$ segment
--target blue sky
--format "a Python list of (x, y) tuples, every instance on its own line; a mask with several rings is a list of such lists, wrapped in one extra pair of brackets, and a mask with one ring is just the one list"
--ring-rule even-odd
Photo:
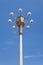
[[(8, 19), (10, 18), (9, 14), (12, 10), (14, 12), (15, 16), (13, 17), (15, 17), (19, 16), (18, 9), (18, 8), (22, 8), (23, 10), (23, 11), (22, 15), (26, 17), (27, 19), (27, 12), (30, 11), (32, 12), (32, 16), (31, 16), (26, 24), (26, 25), (29, 24), (29, 21), (31, 18), (34, 19), (34, 23), (29, 25), (31, 26), (29, 30), (27, 30), (24, 26), (23, 35), (23, 55), (24, 65), (43, 65), (43, 0), (0, 0), (0, 65), (19, 65), (19, 38), (18, 29), (17, 28), (14, 30), (11, 29), (11, 27), (13, 24), (9, 24), (8, 23)], [(15, 24), (14, 22), (14, 26)]]

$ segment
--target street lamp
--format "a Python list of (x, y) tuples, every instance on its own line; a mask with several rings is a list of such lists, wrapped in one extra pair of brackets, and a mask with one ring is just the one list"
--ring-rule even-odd
[[(22, 43), (22, 39), (23, 29), (26, 23), (26, 19), (23, 15), (22, 17), (22, 8), (19, 8), (18, 11), (20, 14), (21, 15), (16, 18), (16, 23), (18, 27), (20, 39), (20, 56), (19, 61), (19, 65), (23, 65), (23, 52)], [(28, 18), (29, 17), (31, 16), (31, 12), (29, 11), (27, 14)], [(8, 23), (12, 23), (13, 22), (10, 18), (8, 21)], [(11, 11), (10, 16), (13, 17), (14, 15), (13, 11), (12, 13)], [(30, 29), (30, 26), (28, 25), (25, 27), (28, 29)], [(33, 23), (34, 22), (32, 18), (30, 21), (30, 23)], [(14, 24), (12, 27), (14, 30), (16, 28)]]

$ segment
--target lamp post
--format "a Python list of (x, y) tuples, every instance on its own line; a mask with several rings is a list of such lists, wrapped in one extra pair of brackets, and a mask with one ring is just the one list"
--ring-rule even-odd
[[(18, 11), (20, 14), (21, 15), (16, 18), (16, 23), (18, 27), (20, 39), (20, 52), (19, 57), (20, 55), (19, 61), (19, 65), (23, 65), (23, 50), (22, 45), (22, 41), (23, 29), (26, 23), (26, 19), (23, 15), (22, 17), (22, 9), (20, 8), (19, 7)], [(31, 16), (31, 12), (28, 12), (27, 15), (29, 18)], [(14, 15), (13, 11), (12, 13), (11, 11), (10, 16), (13, 17)], [(10, 23), (14, 22), (10, 19), (7, 21)], [(14, 24), (12, 27), (14, 30), (16, 28)], [(28, 25), (25, 27), (28, 29), (31, 27)], [(33, 23), (33, 19), (32, 20), (31, 18), (30, 23)]]

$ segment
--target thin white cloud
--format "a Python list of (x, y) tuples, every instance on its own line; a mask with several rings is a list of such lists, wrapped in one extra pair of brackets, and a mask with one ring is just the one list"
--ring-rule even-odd
[(4, 50), (8, 50), (9, 49), (16, 44), (16, 42), (12, 40), (8, 40), (4, 42), (4, 45), (2, 49)]
[(12, 41), (5, 41), (5, 43), (11, 45), (15, 43)]
[(34, 56), (24, 56), (24, 58), (32, 58)]
[(43, 57), (43, 55), (31, 55), (29, 56), (24, 56), (24, 58), (32, 58), (39, 57)]

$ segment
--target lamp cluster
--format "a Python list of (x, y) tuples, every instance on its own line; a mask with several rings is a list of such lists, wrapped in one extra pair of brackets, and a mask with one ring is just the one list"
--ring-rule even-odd
[[(23, 12), (22, 8), (19, 8), (18, 11), (20, 14), (21, 15), (17, 17), (16, 20), (17, 25), (21, 25), (22, 23), (23, 27), (25, 22), (26, 24), (26, 17), (25, 19), (23, 15), (22, 17), (22, 10)], [(32, 13), (29, 11), (27, 14), (28, 17), (30, 17)], [(14, 17), (14, 12), (10, 12), (10, 16), (13, 17)], [(9, 18), (8, 23), (12, 23), (13, 22), (11, 18), (10, 20)], [(30, 23), (33, 23), (35, 21), (32, 19), (31, 18)], [(28, 25), (25, 27), (28, 29), (30, 29), (30, 26)], [(16, 28), (14, 24), (12, 27), (14, 30)], [(19, 22), (19, 23), (18, 24), (18, 22)]]

